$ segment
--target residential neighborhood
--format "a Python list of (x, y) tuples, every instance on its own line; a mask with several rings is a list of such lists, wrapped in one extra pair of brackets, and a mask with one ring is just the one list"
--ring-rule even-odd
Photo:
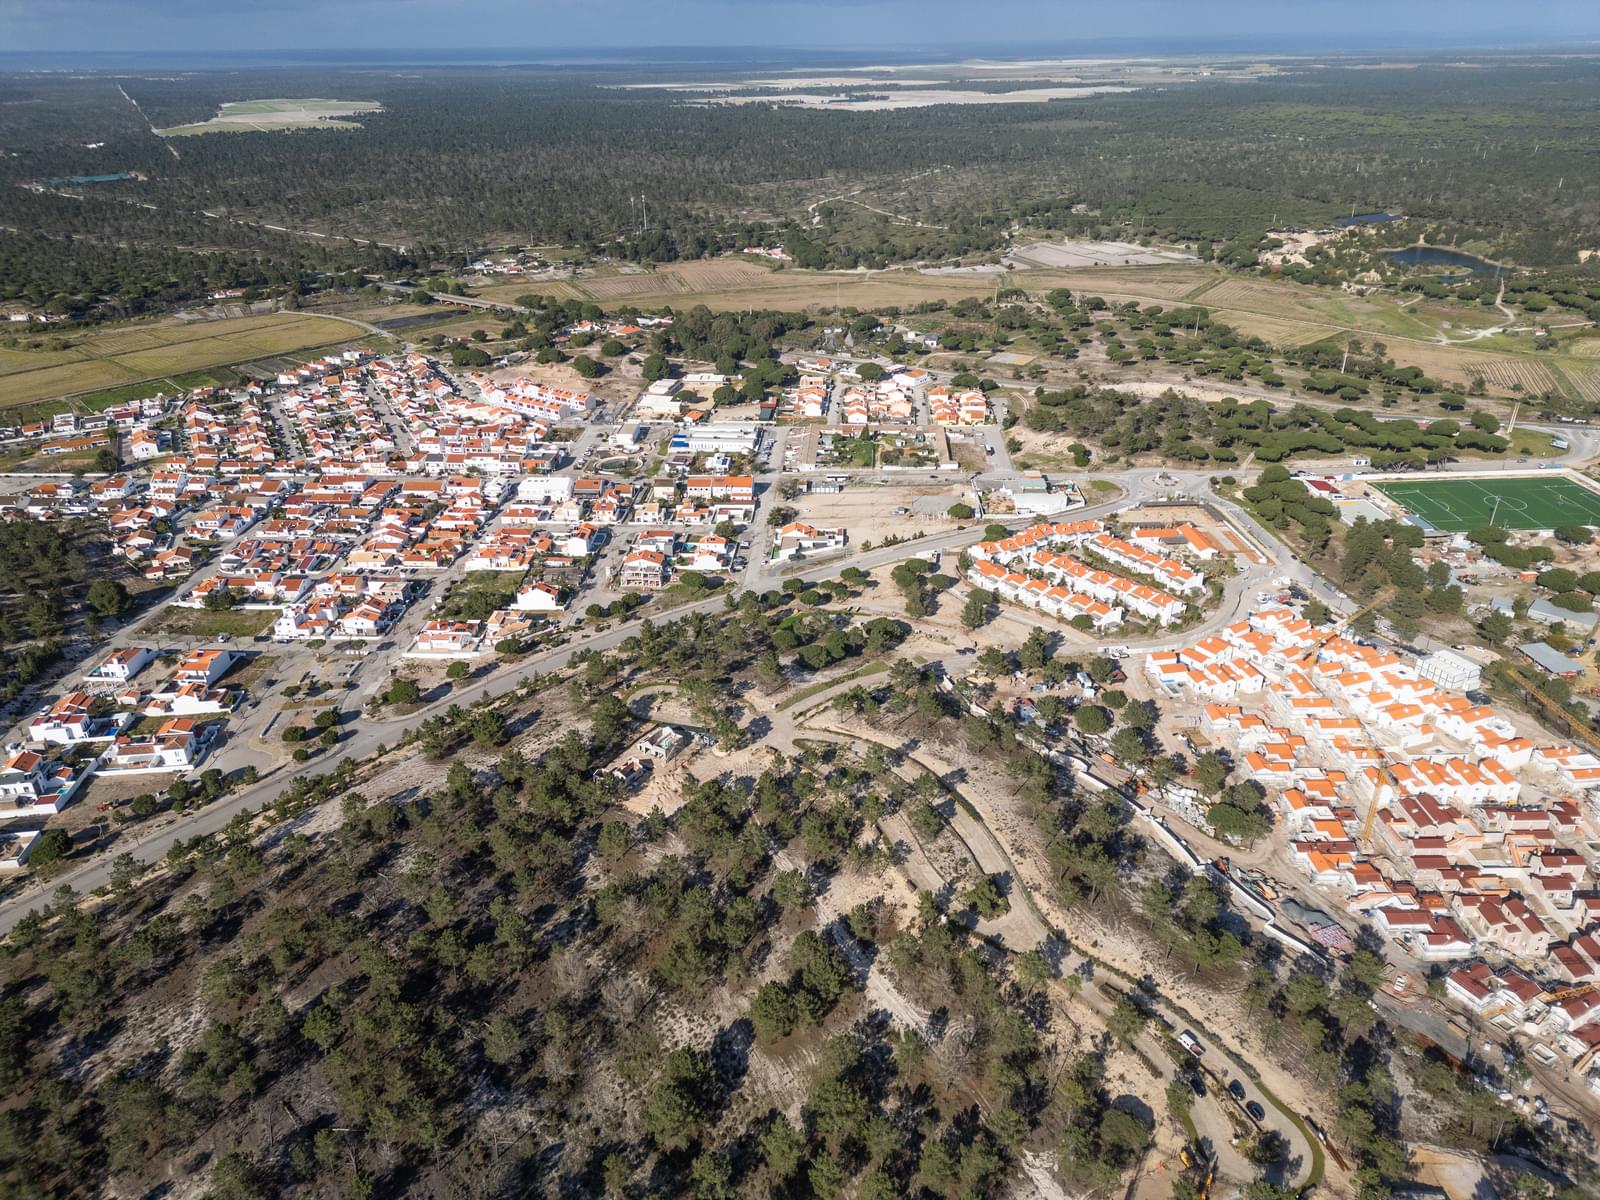
[(270, 6), (34, 0), (0, 10), (0, 963), (0, 1199), (289, 1200), (1582, 1200), (1600, 1189), (1600, 6), (1177, 4), (536, 3), (490, 0)]

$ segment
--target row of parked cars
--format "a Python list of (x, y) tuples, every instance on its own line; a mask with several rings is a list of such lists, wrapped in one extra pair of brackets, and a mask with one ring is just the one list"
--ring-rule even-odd
[[(1257, 1100), (1248, 1097), (1244, 1086), (1240, 1080), (1236, 1078), (1229, 1082), (1228, 1087), (1229, 1094), (1240, 1103), (1252, 1120), (1260, 1123), (1265, 1117), (1265, 1110)], [(1205, 1048), (1190, 1030), (1183, 1030), (1177, 1036), (1177, 1040), (1182, 1047), (1197, 1059), (1204, 1055)], [(1204, 1082), (1196, 1075), (1190, 1082), (1197, 1095), (1205, 1096)]]

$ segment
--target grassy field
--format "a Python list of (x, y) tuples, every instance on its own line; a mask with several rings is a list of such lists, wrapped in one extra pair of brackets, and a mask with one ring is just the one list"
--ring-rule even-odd
[(1224, 308), (1213, 311), (1213, 317), (1244, 334), (1259, 337), (1277, 347), (1288, 348), (1319, 341), (1340, 333), (1339, 328), (1333, 325), (1317, 324), (1280, 318), (1241, 310)]
[(1566, 477), (1443, 479), (1412, 482), (1375, 483), (1370, 485), (1437, 530), (1460, 532), (1493, 524), (1501, 528), (1517, 530), (1552, 529), (1562, 525), (1600, 525), (1600, 494)]
[(1360, 296), (1278, 280), (1237, 278), (1210, 289), (1203, 295), (1203, 303), (1234, 312), (1251, 313), (1301, 325), (1330, 327), (1337, 330), (1354, 330), (1381, 337), (1430, 340), (1443, 336), (1456, 336), (1498, 325), (1504, 320), (1496, 310), (1474, 306), (1427, 301), (1386, 293)]
[(141, 399), (156, 395), (167, 387), (166, 380), (148, 380), (141, 382), (104, 390), (80, 398), (80, 403), (83, 408), (91, 412), (97, 412), (114, 405), (137, 399)]
[(235, 609), (218, 611), (169, 606), (165, 612), (146, 628), (145, 632), (209, 638), (224, 634), (234, 637), (252, 637), (269, 629), (277, 619), (279, 611), (275, 609)]
[[(1382, 294), (1360, 297), (1285, 281), (1228, 276), (1210, 263), (1180, 263), (1146, 267), (1015, 270), (1004, 277), (1004, 286), (1019, 287), (1037, 296), (1057, 287), (1114, 301), (1135, 300), (1145, 303), (1197, 302), (1217, 311), (1220, 318), (1285, 344), (1315, 340), (1345, 330), (1378, 337), (1431, 340), (1492, 326), (1501, 319), (1495, 310)], [(528, 291), (580, 296), (610, 307), (703, 304), (717, 310), (759, 307), (796, 310), (840, 304), (866, 308), (925, 300), (993, 297), (997, 277), (978, 274), (939, 274), (903, 269), (874, 272), (824, 272), (795, 269), (771, 270), (741, 262), (720, 261), (668, 264), (651, 273), (580, 277), (565, 284), (510, 283), (479, 290), (486, 298), (507, 299)]]
[(547, 296), (557, 299), (586, 299), (587, 295), (568, 282), (549, 280), (525, 280), (472, 288), (473, 295), (497, 302), (515, 302), (519, 296), (531, 294)]
[(420, 341), (436, 334), (453, 338), (469, 338), (474, 330), (483, 329), (489, 336), (491, 344), (500, 340), (499, 334), (509, 319), (507, 314), (483, 310), (473, 311), (460, 316), (450, 315), (462, 310), (447, 308), (438, 314), (440, 319), (434, 322), (409, 326), (399, 332), (400, 337)]
[[(1504, 321), (1492, 308), (1381, 292), (1364, 297), (1277, 279), (1231, 276), (1211, 263), (1177, 263), (1158, 266), (1028, 270), (1008, 272), (1003, 283), (1038, 296), (1058, 287), (1113, 303), (1128, 301), (1169, 306), (1194, 302), (1211, 310), (1217, 319), (1283, 348), (1335, 337), (1384, 342), (1391, 357), (1461, 389), (1480, 376), (1493, 393), (1534, 398), (1550, 390), (1600, 403), (1600, 337), (1571, 336), (1556, 355), (1535, 350), (1529, 334), (1497, 334), (1465, 340)], [(869, 273), (776, 270), (725, 260), (668, 264), (651, 273), (587, 275), (566, 283), (510, 283), (479, 290), (485, 298), (507, 300), (528, 292), (589, 299), (607, 308), (705, 305), (719, 311), (759, 308), (797, 310), (850, 306), (865, 309), (994, 296), (996, 276), (937, 274), (901, 269)]]
[(1557, 453), (1552, 444), (1556, 434), (1519, 425), (1509, 436), (1511, 442), (1510, 453), (1515, 455), (1536, 456), (1543, 458), (1554, 457)]
[(204, 322), (161, 321), (109, 327), (82, 336), (67, 351), (0, 350), (0, 409), (20, 407), (53, 397), (123, 390), (140, 383), (274, 355), (350, 343), (359, 331), (346, 323), (306, 314), (273, 314)]

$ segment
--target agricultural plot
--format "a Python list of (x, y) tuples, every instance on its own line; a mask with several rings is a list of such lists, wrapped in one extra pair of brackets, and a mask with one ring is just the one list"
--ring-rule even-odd
[(1577, 364), (1568, 363), (1560, 368), (1561, 372), (1570, 383), (1573, 389), (1585, 402), (1600, 405), (1600, 364), (1592, 365), (1587, 363)]
[(1494, 524), (1506, 530), (1548, 530), (1564, 525), (1600, 526), (1600, 494), (1569, 477), (1554, 475), (1547, 477), (1470, 478), (1417, 481), (1375, 482), (1368, 485), (1405, 509), (1426, 526), (1443, 532), (1461, 532)]
[(1165, 302), (1181, 300), (1215, 285), (1219, 281), (1218, 267), (1196, 261), (1155, 266), (1082, 268), (1074, 270), (1036, 269), (1012, 272), (1006, 276), (1007, 284), (1039, 292), (1061, 287), (1091, 295), (1119, 294), (1143, 302), (1156, 301)]
[(1525, 395), (1539, 395), (1560, 390), (1555, 374), (1543, 363), (1523, 358), (1503, 358), (1499, 355), (1481, 355), (1477, 357), (1462, 356), (1455, 365), (1469, 383), (1476, 375), (1493, 389)]
[(1303, 345), (1323, 340), (1340, 332), (1336, 326), (1311, 324), (1299, 321), (1285, 320), (1257, 313), (1224, 308), (1213, 311), (1214, 318), (1243, 334), (1258, 337), (1274, 346), (1285, 348)]
[(760, 287), (770, 278), (771, 272), (759, 267), (743, 264), (705, 263), (662, 268), (650, 274), (624, 275), (578, 282), (577, 286), (598, 302), (652, 295), (671, 296), (686, 295), (697, 292)]
[(525, 295), (541, 295), (560, 300), (589, 298), (586, 292), (565, 281), (537, 279), (524, 279), (515, 281), (472, 288), (473, 293), (480, 298), (501, 303), (515, 303), (518, 297)]
[(689, 289), (713, 289), (757, 285), (773, 276), (774, 270), (757, 262), (741, 259), (675, 263), (661, 268), (660, 273), (676, 276)]
[(1279, 318), (1322, 324), (1335, 324), (1315, 303), (1317, 297), (1309, 289), (1250, 279), (1229, 279), (1206, 293), (1203, 300), (1208, 306), (1259, 313)]
[(1398, 365), (1418, 367), (1429, 377), (1455, 388), (1467, 390), (1476, 378), (1482, 378), (1492, 395), (1534, 398), (1548, 391), (1561, 392), (1561, 383), (1548, 360), (1517, 352), (1495, 353), (1484, 346), (1484, 340), (1457, 345), (1443, 344), (1436, 341), (1390, 340), (1386, 342), (1389, 355)]
[(634, 299), (645, 296), (670, 297), (687, 293), (691, 290), (679, 279), (665, 273), (616, 276), (580, 282), (575, 285), (584, 296), (599, 302)]
[(42, 399), (106, 389), (138, 381), (138, 376), (114, 360), (84, 359), (39, 370), (18, 372), (0, 377), (0, 411), (25, 406)]
[(304, 313), (189, 323), (174, 321), (117, 327), (90, 334), (66, 352), (0, 351), (0, 409), (24, 406), (42, 399), (99, 391), (269, 356), (349, 343), (357, 331), (345, 323)]
[(0, 348), (0, 390), (4, 387), (3, 381), (5, 377), (14, 373), (73, 363), (82, 361), (84, 356), (79, 349), (51, 350), (44, 349), (34, 350)]

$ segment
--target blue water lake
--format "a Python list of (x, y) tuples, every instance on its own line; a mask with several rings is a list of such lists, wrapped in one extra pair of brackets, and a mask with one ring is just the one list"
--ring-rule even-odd
[(127, 180), (137, 178), (131, 172), (114, 173), (50, 178), (46, 181), (48, 185), (53, 187), (68, 186), (76, 186)]
[(1496, 269), (1494, 264), (1475, 256), (1446, 248), (1430, 246), (1411, 246), (1387, 252), (1392, 261), (1402, 266), (1451, 268), (1454, 272), (1485, 273)]

